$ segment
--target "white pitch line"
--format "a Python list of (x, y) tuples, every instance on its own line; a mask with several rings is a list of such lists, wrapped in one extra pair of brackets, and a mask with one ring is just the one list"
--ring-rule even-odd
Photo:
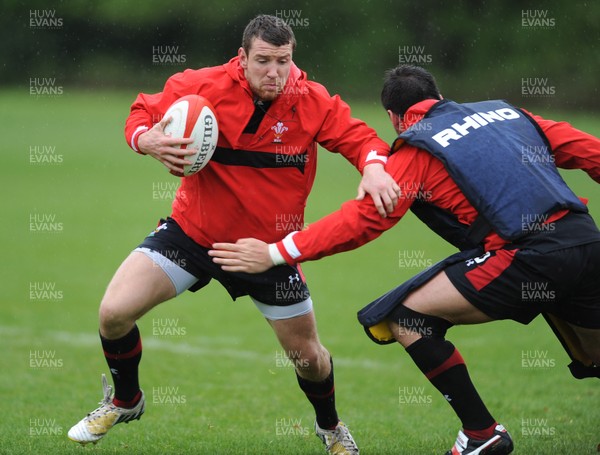
[[(231, 344), (231, 348), (216, 345), (215, 338), (207, 337), (187, 337), (193, 342), (176, 342), (165, 340), (155, 336), (147, 335), (142, 338), (143, 346), (158, 351), (163, 351), (178, 355), (192, 355), (216, 357), (228, 357), (236, 360), (263, 361), (267, 367), (275, 357), (259, 352), (240, 349), (233, 345), (239, 340), (216, 337), (220, 344)], [(13, 340), (21, 338), (30, 345), (34, 339), (37, 343), (42, 340), (50, 340), (61, 343), (67, 344), (71, 347), (97, 347), (101, 344), (97, 333), (57, 331), (33, 331), (25, 328), (0, 325), (0, 335), (10, 336)], [(390, 366), (382, 361), (378, 362), (370, 359), (357, 357), (353, 358), (342, 357), (334, 354), (335, 364), (347, 367), (367, 369), (389, 370)]]

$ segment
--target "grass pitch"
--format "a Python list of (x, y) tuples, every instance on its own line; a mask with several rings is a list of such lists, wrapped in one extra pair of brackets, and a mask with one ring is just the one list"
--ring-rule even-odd
[[(322, 453), (322, 446), (313, 433), (313, 410), (298, 388), (292, 371), (267, 324), (246, 297), (234, 303), (216, 282), (196, 294), (188, 293), (159, 307), (139, 322), (144, 348), (140, 379), (147, 396), (147, 412), (140, 421), (115, 427), (97, 446), (84, 448), (67, 440), (66, 431), (101, 400), (100, 373), (107, 372), (97, 335), (97, 307), (106, 285), (119, 264), (168, 211), (177, 180), (150, 158), (135, 155), (124, 143), (122, 128), (135, 93), (73, 93), (35, 98), (24, 91), (1, 91), (3, 138), (1, 170), (5, 191), (3, 282), (0, 321), (4, 370), (0, 377), (4, 415), (0, 422), (0, 454), (67, 454), (297, 454)], [(420, 270), (399, 265), (401, 252), (417, 252), (423, 260), (436, 262), (454, 251), (409, 215), (399, 225), (362, 249), (303, 265), (315, 303), (321, 339), (335, 357), (338, 409), (364, 454), (440, 454), (451, 447), (460, 425), (450, 408), (397, 345), (379, 347), (367, 339), (356, 320), (356, 310)], [(566, 367), (569, 359), (541, 318), (527, 327), (510, 322), (453, 328), (448, 335), (465, 357), (474, 381), (494, 416), (510, 430), (519, 454), (597, 453), (600, 391), (598, 380), (573, 380)], [(336, 209), (344, 200), (354, 197), (359, 177), (341, 157), (324, 152), (320, 156), (319, 173), (307, 210), (308, 223)], [(571, 171), (565, 177), (578, 194), (590, 197), (591, 212), (600, 220), (600, 190), (583, 172)], [(356, 104), (353, 113), (376, 127), (384, 139), (391, 141), (394, 135), (383, 111), (378, 106)], [(599, 136), (598, 116), (548, 114), (548, 118), (569, 118), (574, 125)]]

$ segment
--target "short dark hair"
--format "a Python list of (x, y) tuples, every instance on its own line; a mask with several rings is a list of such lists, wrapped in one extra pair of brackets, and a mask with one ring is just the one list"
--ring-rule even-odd
[(277, 46), (281, 46), (290, 43), (293, 51), (296, 46), (296, 40), (293, 31), (289, 25), (281, 18), (270, 15), (258, 15), (248, 23), (243, 33), (242, 42), (242, 47), (248, 55), (253, 38), (259, 38), (270, 44)]
[(425, 99), (441, 99), (439, 91), (434, 78), (430, 73), (421, 67), (410, 65), (400, 65), (395, 68), (387, 71), (385, 75), (383, 88), (381, 94), (381, 102), (386, 110), (390, 110), (401, 117), (403, 117), (408, 109), (413, 105)]

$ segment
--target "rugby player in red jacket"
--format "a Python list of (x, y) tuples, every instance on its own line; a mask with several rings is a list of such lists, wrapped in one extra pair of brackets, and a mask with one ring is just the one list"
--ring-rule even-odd
[(315, 177), (317, 144), (330, 151), (340, 153), (363, 174), (358, 199), (368, 193), (378, 204), (383, 216), (392, 211), (399, 195), (399, 187), (383, 169), (390, 148), (363, 122), (351, 117), (349, 106), (337, 96), (332, 97), (322, 85), (311, 81), (292, 61), (295, 39), (291, 28), (277, 17), (262, 15), (252, 20), (245, 29), (239, 55), (222, 66), (185, 71), (170, 77), (161, 93), (139, 95), (132, 106), (125, 128), (126, 140), (135, 151), (156, 158), (173, 174), (181, 177), (186, 156), (192, 153), (178, 147), (191, 141), (167, 137), (163, 131), (169, 120), (163, 114), (176, 99), (189, 94), (200, 94), (213, 104), (219, 125), (218, 146), (209, 164), (199, 173), (182, 179), (173, 204), (171, 217), (163, 221), (122, 264), (109, 285), (100, 307), (100, 337), (115, 386), (114, 397), (103, 374), (105, 398), (99, 407), (69, 430), (68, 437), (80, 443), (97, 442), (115, 424), (139, 418), (144, 411), (144, 396), (138, 381), (138, 366), (141, 356), (141, 338), (135, 321), (155, 306), (187, 290), (197, 291), (214, 278), (225, 287), (233, 299), (247, 294), (269, 322), (284, 350), (295, 364), (298, 383), (316, 411), (315, 431), (330, 453), (357, 454), (358, 449), (346, 426), (339, 421), (335, 404), (333, 364), (329, 353), (319, 342), (309, 291), (300, 267), (284, 265), (258, 276), (241, 273), (223, 272), (206, 253), (216, 240), (234, 241), (241, 237), (256, 237), (270, 243), (303, 226), (304, 207)]
[[(348, 201), (339, 210), (310, 225), (310, 229), (289, 234), (284, 240), (269, 245), (255, 239), (241, 239), (234, 243), (217, 243), (209, 254), (227, 271), (261, 272), (276, 264), (292, 264), (354, 249), (374, 239), (397, 223), (407, 210), (425, 202), (449, 224), (431, 223), (431, 227), (462, 250), (381, 297), (360, 312), (359, 319), (374, 340), (382, 343), (396, 340), (404, 347), (418, 367), (448, 401), (460, 419), (463, 427), (450, 454), (504, 454), (513, 451), (513, 444), (509, 434), (490, 414), (472, 383), (460, 353), (443, 336), (453, 324), (470, 324), (508, 318), (526, 324), (541, 313), (553, 328), (574, 362), (569, 367), (576, 378), (600, 376), (600, 233), (584, 205), (574, 195), (569, 205), (531, 218), (517, 219), (528, 232), (516, 238), (506, 239), (488, 225), (474, 243), (469, 236), (479, 214), (442, 161), (428, 151), (398, 139), (386, 168), (405, 192), (394, 212), (386, 218), (379, 217), (371, 200)], [(538, 140), (545, 138), (549, 151), (525, 146), (512, 151), (527, 166), (553, 168), (582, 169), (600, 184), (600, 140), (565, 123), (551, 121), (511, 107), (499, 111), (511, 119), (520, 118), (524, 126), (536, 124)], [(399, 135), (413, 125), (413, 131), (426, 131), (433, 123), (431, 114), (448, 102), (441, 99), (433, 77), (420, 67), (400, 66), (388, 73), (381, 99)], [(450, 142), (439, 137), (450, 137), (458, 145), (468, 135), (474, 138), (485, 131), (487, 123), (481, 114), (462, 118), (438, 137), (445, 148)], [(532, 283), (543, 284), (550, 298), (537, 300), (522, 290)], [(492, 153), (501, 154), (507, 137), (500, 137), (497, 142), (485, 143)], [(514, 182), (505, 174), (500, 177), (511, 185), (521, 183), (533, 194), (538, 190), (526, 182)], [(477, 190), (485, 188), (487, 181), (461, 183), (474, 183)], [(502, 193), (506, 188), (491, 188), (491, 193)], [(488, 120), (497, 113), (487, 111)], [(508, 126), (511, 121), (498, 116)], [(498, 168), (491, 171), (501, 173), (506, 170)]]

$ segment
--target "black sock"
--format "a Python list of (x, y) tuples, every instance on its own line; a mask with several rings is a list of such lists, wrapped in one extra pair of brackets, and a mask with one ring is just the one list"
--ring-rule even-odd
[(333, 362), (330, 357), (331, 369), (330, 374), (323, 381), (319, 382), (309, 381), (301, 377), (296, 373), (297, 379), (300, 387), (307, 397), (315, 409), (317, 423), (321, 429), (332, 429), (336, 427), (339, 421), (335, 405), (335, 394), (334, 379)]
[(140, 334), (136, 324), (128, 334), (119, 339), (113, 340), (109, 340), (100, 335), (102, 345), (105, 357), (109, 367), (113, 380), (115, 388), (114, 404), (120, 407), (134, 407), (141, 396), (138, 378), (138, 368), (142, 355), (142, 347)]
[(448, 401), (461, 421), (464, 430), (482, 430), (490, 428), (496, 422), (487, 409), (480, 397), (471, 380), (463, 359), (452, 343), (442, 338), (422, 338), (409, 346), (406, 350), (416, 364), (423, 373)]

